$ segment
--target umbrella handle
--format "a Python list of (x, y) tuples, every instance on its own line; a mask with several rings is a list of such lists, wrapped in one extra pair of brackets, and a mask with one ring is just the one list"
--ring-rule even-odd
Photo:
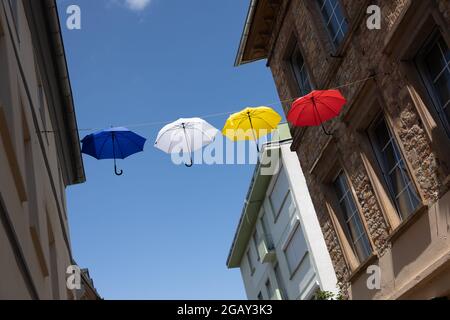
[(116, 159), (114, 156), (114, 168), (116, 176), (119, 176), (123, 175), (123, 170), (118, 170), (117, 167), (116, 163)]
[(253, 136), (256, 146), (258, 154), (260, 153), (259, 143), (258, 142), (255, 132), (252, 121), (250, 113), (248, 111), (248, 116), (252, 132)]
[(116, 176), (120, 176), (123, 175), (123, 170), (118, 170), (116, 164), (115, 166), (115, 172)]
[(188, 164), (185, 163), (185, 165), (188, 169), (189, 168), (193, 167), (194, 161), (193, 163), (192, 155), (191, 153), (190, 158), (190, 163)]
[(185, 164), (186, 167), (190, 168), (192, 167), (194, 163), (193, 163), (191, 147), (190, 147), (188, 138), (187, 136), (185, 124), (183, 123), (182, 125), (186, 142), (189, 154), (190, 154), (190, 164)]
[(314, 108), (317, 113), (318, 118), (321, 124), (322, 129), (324, 133), (328, 136), (333, 136), (333, 134), (327, 131), (324, 125), (324, 123), (321, 118), (315, 100), (313, 96), (311, 100), (312, 101)]

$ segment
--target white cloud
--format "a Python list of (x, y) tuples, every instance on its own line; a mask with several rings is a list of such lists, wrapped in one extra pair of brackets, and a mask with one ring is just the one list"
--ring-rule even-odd
[(141, 11), (143, 10), (150, 4), (151, 0), (125, 0), (125, 3), (128, 8), (134, 11)]

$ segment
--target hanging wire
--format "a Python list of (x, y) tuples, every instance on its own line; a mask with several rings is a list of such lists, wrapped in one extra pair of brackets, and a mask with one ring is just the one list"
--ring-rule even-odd
[[(122, 127), (133, 128), (148, 127), (165, 125), (170, 123), (174, 120), (170, 121), (166, 121), (148, 122), (131, 124), (120, 126)], [(369, 80), (376, 77), (376, 74), (365, 78), (331, 88), (327, 90), (335, 90), (343, 88)], [(219, 113), (209, 114), (204, 115), (199, 117), (204, 119), (213, 118), (230, 115), (239, 111), (240, 110), (231, 111)], [(288, 102), (293, 102), (298, 98), (290, 98), (288, 99), (280, 100), (270, 103), (262, 105), (273, 107), (276, 106), (281, 105)], [(98, 131), (103, 128), (82, 128), (80, 129), (74, 129), (80, 132), (89, 132)], [(38, 132), (45, 133), (54, 133), (58, 130), (52, 131), (48, 131), (44, 130)]]

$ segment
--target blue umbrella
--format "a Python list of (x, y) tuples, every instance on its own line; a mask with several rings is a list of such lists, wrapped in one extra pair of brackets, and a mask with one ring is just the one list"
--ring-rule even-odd
[(114, 164), (115, 174), (119, 176), (123, 174), (123, 170), (117, 171), (116, 159), (124, 159), (133, 154), (143, 151), (146, 139), (127, 129), (122, 127), (116, 127), (103, 130), (89, 135), (83, 138), (82, 143), (82, 153), (92, 156), (98, 160), (105, 159), (114, 159)]

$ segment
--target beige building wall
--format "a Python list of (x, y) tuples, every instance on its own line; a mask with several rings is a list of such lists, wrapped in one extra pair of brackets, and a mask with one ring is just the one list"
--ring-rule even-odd
[(66, 289), (66, 268), (73, 264), (67, 215), (65, 189), (68, 185), (85, 181), (72, 99), (56, 9), (55, 1), (1, 0), (0, 5), (0, 271), (0, 299), (73, 299), (77, 294)]

